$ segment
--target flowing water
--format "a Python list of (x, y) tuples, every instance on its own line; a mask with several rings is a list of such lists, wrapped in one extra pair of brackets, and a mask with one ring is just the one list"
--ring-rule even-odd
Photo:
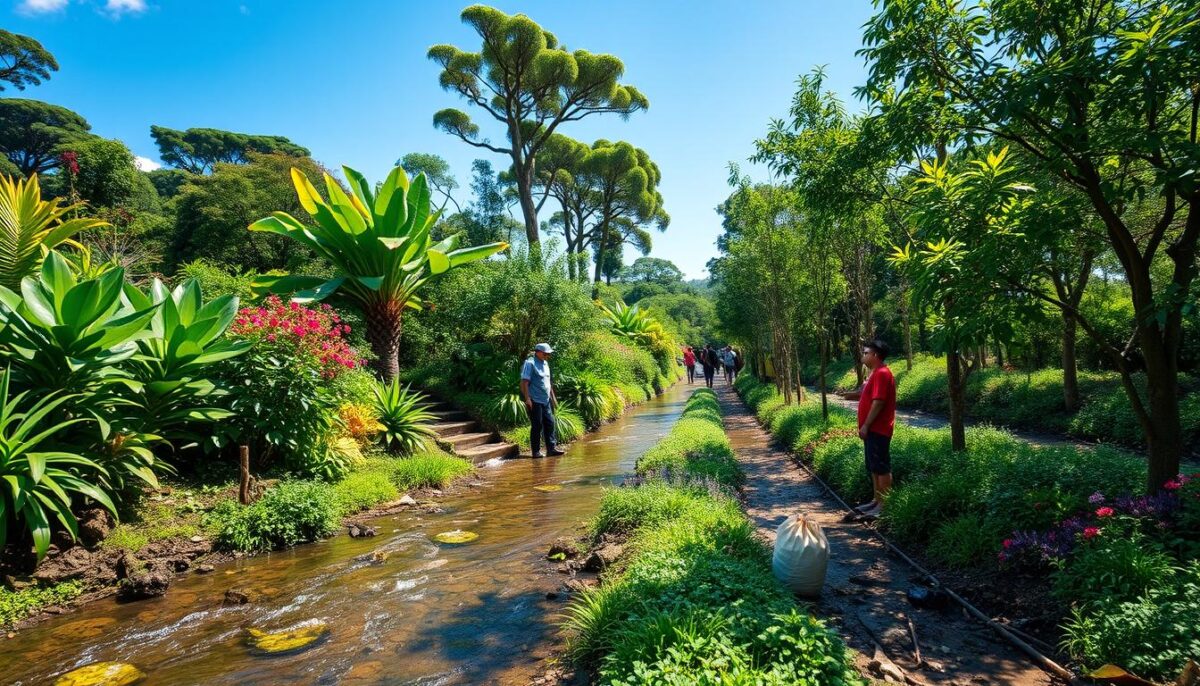
[[(555, 537), (577, 533), (579, 524), (594, 513), (603, 490), (631, 472), (637, 458), (667, 432), (682, 411), (688, 388), (680, 384), (659, 398), (630, 409), (621, 419), (573, 443), (565, 457), (540, 460), (512, 460), (480, 466), (477, 485), (440, 502), (441, 512), (410, 511), (369, 522), (380, 529), (377, 537), (354, 539), (341, 535), (326, 541), (223, 566), (206, 575), (191, 574), (177, 581), (163, 598), (122, 604), (111, 600), (98, 601), (0, 642), (0, 682), (27, 686), (53, 682), (55, 676), (88, 663), (113, 660), (132, 663), (148, 675), (144, 684), (527, 684), (556, 631), (555, 618), (564, 608), (563, 600), (546, 598), (564, 579), (545, 564), (544, 554)], [(252, 656), (245, 644), (246, 628), (284, 629), (309, 620), (326, 621), (331, 631), (323, 642), (300, 653), (273, 657)], [(464, 545), (441, 545), (430, 540), (433, 535), (458, 528), (477, 532), (480, 538)], [(247, 605), (222, 604), (223, 594), (231, 588), (248, 589), (262, 597)], [(388, 553), (383, 564), (366, 560), (373, 552)], [(562, 489), (544, 492), (533, 487), (557, 485)]]

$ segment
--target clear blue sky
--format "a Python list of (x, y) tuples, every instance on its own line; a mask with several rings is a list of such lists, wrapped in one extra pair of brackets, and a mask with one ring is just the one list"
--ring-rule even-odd
[[(508, 166), (503, 158), (470, 147), (431, 127), (432, 114), (443, 107), (471, 108), (437, 85), (438, 67), (425, 58), (427, 47), (440, 42), (478, 51), (478, 38), (458, 18), (467, 1), (162, 0), (11, 0), (4, 27), (39, 39), (59, 59), (61, 70), (45, 85), (4, 95), (41, 99), (71, 108), (88, 118), (95, 133), (124, 141), (137, 155), (158, 160), (148, 127), (214, 127), (244, 132), (283, 135), (311, 149), (316, 158), (333, 168), (345, 163), (379, 179), (407, 151), (431, 152), (444, 156), (465, 188), (473, 158), (488, 155), (498, 169)], [(519, 2), (504, 0), (492, 4), (509, 13), (525, 12), (569, 47), (616, 54), (626, 64), (626, 79), (649, 96), (651, 108), (624, 121), (614, 116), (594, 117), (559, 130), (580, 140), (623, 139), (645, 149), (663, 170), (662, 192), (673, 223), (665, 234), (655, 236), (653, 255), (673, 260), (691, 279), (703, 276), (721, 226), (713, 208), (728, 195), (726, 163), (745, 160), (772, 117), (785, 115), (797, 75), (826, 64), (829, 86), (848, 100), (866, 73), (861, 59), (854, 55), (871, 8), (869, 0), (717, 2)], [(492, 122), (477, 118), (486, 133), (498, 141), (503, 136)]]

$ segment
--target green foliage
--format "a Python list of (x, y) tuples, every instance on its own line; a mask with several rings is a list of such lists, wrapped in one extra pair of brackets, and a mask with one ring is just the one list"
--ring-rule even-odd
[(665, 336), (662, 325), (647, 313), (640, 310), (638, 306), (627, 307), (623, 302), (619, 302), (611, 309), (601, 303), (597, 305), (609, 320), (611, 329), (616, 335), (633, 340), (644, 345), (648, 345)]
[(719, 407), (714, 393), (707, 389), (699, 389), (693, 393), (680, 419), (668, 434), (639, 459), (637, 469), (639, 474), (662, 474), (668, 478), (685, 476), (692, 479), (709, 480), (728, 488), (735, 488), (745, 478), (737, 463), (721, 423)]
[(203, 292), (212, 297), (231, 295), (235, 296), (242, 302), (252, 301), (255, 295), (253, 285), (255, 274), (246, 272), (236, 272), (218, 263), (202, 259), (197, 259), (181, 265), (176, 273), (179, 278), (197, 282)]
[(389, 383), (377, 382), (374, 391), (374, 406), (379, 421), (384, 427), (381, 438), (384, 447), (405, 454), (411, 454), (424, 449), (428, 438), (435, 434), (430, 425), (435, 418), (428, 410), (425, 396), (406, 387), (401, 387), (399, 380), (394, 380)]
[(624, 407), (624, 402), (613, 389), (611, 383), (587, 371), (572, 375), (565, 374), (559, 375), (556, 386), (556, 394), (577, 411), (585, 424), (589, 427), (594, 428), (619, 416)]
[(23, 278), (37, 272), (47, 251), (61, 244), (78, 245), (73, 239), (80, 232), (104, 225), (103, 221), (92, 219), (71, 217), (82, 207), (78, 204), (63, 204), (57, 199), (43, 201), (36, 173), (27, 181), (0, 175), (0, 285), (8, 289), (18, 289)]
[(1005, 526), (989, 519), (985, 519), (975, 514), (964, 514), (943, 523), (934, 530), (930, 538), (927, 553), (930, 557), (948, 566), (956, 568), (967, 568), (996, 555), (996, 541), (1012, 531)]
[(7, 626), (36, 613), (45, 607), (64, 605), (82, 594), (84, 589), (81, 581), (69, 581), (47, 587), (35, 586), (13, 591), (0, 587), (0, 626)]
[(337, 500), (339, 513), (350, 514), (367, 509), (381, 503), (393, 501), (399, 498), (400, 492), (393, 480), (386, 458), (367, 464), (364, 468), (353, 471), (340, 481), (333, 485), (334, 496)]
[(100, 545), (105, 550), (120, 550), (136, 553), (150, 543), (175, 538), (188, 538), (201, 533), (199, 518), (193, 515), (185, 514), (185, 510), (200, 507), (191, 504), (180, 507), (171, 507), (159, 504), (149, 504), (143, 503), (136, 511), (133, 518), (121, 522), (104, 538)]
[(430, 450), (403, 458), (393, 459), (390, 467), (392, 480), (398, 488), (405, 491), (420, 488), (443, 488), (459, 477), (469, 474), (473, 471), (473, 467), (469, 461), (445, 453), (439, 450)]
[(1152, 590), (1168, 583), (1173, 576), (1185, 573), (1176, 567), (1176, 561), (1150, 541), (1141, 536), (1110, 535), (1099, 536), (1081, 545), (1053, 574), (1053, 593), (1061, 601), (1082, 606), (1097, 601), (1125, 602), (1138, 600)]
[[(734, 498), (699, 481), (690, 483), (652, 478), (635, 487), (607, 491), (590, 529), (594, 537), (617, 534), (630, 535), (627, 557), (605, 575), (603, 586), (579, 595), (567, 609), (565, 625), (569, 636), (569, 651), (576, 661), (595, 666), (599, 683), (628, 684), (657, 683), (740, 683), (857, 684), (861, 682), (849, 665), (846, 650), (837, 635), (811, 616), (797, 611), (791, 596), (780, 588), (771, 573), (767, 551)], [(684, 423), (703, 423), (719, 431), (720, 417), (712, 392), (698, 391), (667, 439), (679, 442), (694, 434)], [(710, 475), (686, 468), (683, 476), (693, 479)]]
[(199, 175), (214, 171), (218, 163), (241, 164), (253, 160), (252, 153), (285, 155), (291, 157), (302, 158), (310, 156), (309, 150), (293, 143), (283, 136), (244, 134), (208, 128), (193, 128), (183, 131), (151, 125), (151, 135), (159, 149), (161, 159), (166, 163), (179, 169)]
[(58, 168), (61, 163), (59, 156), (61, 147), (90, 137), (90, 125), (82, 116), (66, 108), (35, 100), (3, 97), (0, 101), (0, 150), (25, 178)]
[(94, 137), (64, 145), (64, 151), (75, 155), (75, 167), (65, 168), (55, 175), (60, 185), (64, 182), (69, 183), (69, 187), (56, 189), (59, 195), (68, 196), (72, 190), (91, 207), (141, 209), (135, 207), (146, 193), (153, 199), (153, 205), (157, 205), (157, 193), (148, 181), (136, 167), (134, 155), (122, 141)]
[(1193, 561), (1187, 568), (1172, 576), (1162, 578), (1141, 596), (1131, 600), (1115, 596), (1106, 597), (1074, 609), (1068, 622), (1064, 625), (1065, 637), (1063, 644), (1069, 653), (1093, 669), (1105, 664), (1118, 664), (1142, 678), (1167, 681), (1175, 678), (1189, 659), (1200, 653), (1200, 635), (1194, 629), (1200, 625), (1200, 562)]
[[(0, 71), (0, 82), (5, 82), (11, 87), (22, 90), (30, 85), (37, 86), (51, 77), (51, 72), (58, 71), (58, 63), (52, 54), (41, 45), (36, 39), (4, 30), (0, 30), (0, 64), (4, 64)], [(0, 91), (6, 90), (5, 86), (0, 83)]]
[[(576, 440), (586, 432), (584, 421), (577, 412), (560, 405), (554, 413), (556, 428), (556, 439), (559, 445)], [(530, 427), (527, 422), (525, 425), (501, 432), (505, 441), (515, 444), (527, 449), (530, 447)]]
[(297, 481), (282, 483), (270, 489), (257, 501), (245, 507), (232, 500), (222, 501), (207, 517), (206, 524), (217, 530), (216, 543), (220, 548), (248, 552), (258, 552), (290, 547), (302, 543), (318, 540), (333, 533), (339, 525), (339, 500), (330, 487), (322, 483)]

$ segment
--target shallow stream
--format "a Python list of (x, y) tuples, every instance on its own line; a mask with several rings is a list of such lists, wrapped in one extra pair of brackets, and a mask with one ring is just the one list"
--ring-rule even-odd
[[(657, 399), (629, 409), (623, 417), (571, 445), (566, 457), (537, 460), (507, 460), (480, 466), (474, 487), (460, 489), (437, 504), (441, 512), (411, 511), (372, 520), (380, 535), (356, 540), (343, 535), (319, 543), (236, 562), (206, 575), (190, 574), (178, 580), (164, 597), (131, 603), (102, 600), (19, 633), (13, 640), (0, 640), (0, 681), (25, 686), (49, 683), (64, 672), (97, 661), (120, 661), (134, 664), (147, 675), (146, 685), (209, 684), (526, 684), (534, 674), (556, 632), (555, 619), (565, 606), (562, 598), (546, 598), (566, 580), (543, 561), (546, 551), (555, 537), (577, 534), (579, 525), (594, 513), (603, 490), (631, 472), (637, 457), (664, 435), (680, 415), (690, 387), (681, 383)], [(331, 631), (322, 643), (296, 654), (273, 657), (254, 656), (246, 647), (246, 629), (253, 627), (275, 632), (311, 620), (326, 621)], [(479, 539), (461, 546), (433, 543), (434, 534), (458, 529), (477, 532)], [(226, 590), (247, 589), (260, 597), (245, 606), (222, 603)], [(376, 552), (388, 555), (382, 564), (367, 560)], [(561, 486), (560, 490), (536, 490), (538, 486)]]

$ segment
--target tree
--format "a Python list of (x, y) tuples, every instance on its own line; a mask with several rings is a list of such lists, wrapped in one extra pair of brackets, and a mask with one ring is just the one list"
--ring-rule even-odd
[(477, 159), (472, 162), (472, 179), (470, 185), (474, 198), (465, 210), (468, 220), (466, 243), (470, 245), (480, 245), (500, 241), (511, 242), (510, 234), (513, 228), (513, 223), (508, 213), (509, 204), (506, 198), (507, 187), (502, 176), (497, 174), (488, 160)]
[(283, 136), (245, 134), (209, 128), (191, 128), (184, 131), (151, 125), (151, 133), (160, 151), (160, 156), (163, 162), (179, 169), (197, 174), (210, 173), (219, 162), (239, 164), (249, 161), (248, 152), (273, 153), (299, 157), (308, 157), (310, 153), (308, 149), (293, 143)]
[[(1200, 93), (1194, 78), (1200, 70), (1200, 27), (1192, 0), (1099, 0), (1085, 12), (1070, 4), (1050, 4), (1026, 13), (1021, 6), (992, 0), (969, 6), (950, 0), (885, 0), (865, 28), (863, 53), (870, 65), (870, 79), (861, 93), (902, 124), (892, 128), (911, 144), (1011, 145), (1021, 149), (1088, 202), (1103, 225), (1108, 244), (1120, 262), (1135, 313), (1131, 336), (1114, 340), (1105, 336), (1077, 309), (1057, 295), (1031, 288), (1029, 292), (1066, 312), (1104, 349), (1121, 374), (1123, 386), (1147, 439), (1149, 490), (1156, 491), (1177, 473), (1184, 448), (1180, 419), (1178, 368), (1185, 313), (1196, 307), (1192, 290), (1197, 273), (1197, 245), (1200, 240), (1200, 186), (1193, 171), (1200, 166)], [(930, 138), (927, 128), (909, 125), (930, 109), (948, 114), (955, 140)], [(1128, 211), (1146, 197), (1163, 199), (1153, 217), (1131, 216)], [(1135, 350), (1145, 370), (1148, 390), (1143, 398), (1133, 380)]]
[(449, 44), (430, 47), (428, 57), (442, 67), (440, 82), (443, 88), (457, 93), (502, 125), (507, 144), (496, 144), (480, 136), (480, 128), (465, 111), (447, 108), (434, 114), (434, 126), (473, 146), (509, 156), (530, 247), (539, 242), (538, 210), (541, 203), (535, 203), (533, 191), (538, 153), (561, 124), (579, 120), (595, 114), (614, 113), (625, 116), (648, 107), (648, 101), (636, 88), (618, 83), (624, 72), (624, 64), (615, 56), (579, 50), (570, 53), (560, 45), (556, 37), (523, 14), (509, 15), (490, 7), (475, 4), (462, 11), (462, 20), (476, 31), (482, 39), (480, 53), (465, 52)]
[(450, 171), (449, 163), (443, 158), (435, 154), (425, 153), (408, 153), (395, 163), (404, 168), (407, 174), (414, 177), (424, 172), (432, 190), (443, 196), (443, 201), (436, 211), (443, 212), (448, 203), (453, 203), (457, 211), (461, 212), (462, 208), (454, 198), (451, 192), (459, 187), (457, 182)]
[(96, 137), (63, 145), (62, 152), (73, 154), (72, 164), (62, 169), (57, 175), (55, 193), (66, 195), (73, 191), (81, 199), (94, 207), (119, 207), (128, 205), (140, 189), (149, 182), (136, 167), (133, 153), (120, 141)]
[(620, 275), (621, 281), (654, 283), (669, 287), (680, 286), (683, 281), (683, 273), (674, 263), (667, 259), (648, 257), (639, 257), (629, 266), (624, 269)]
[(66, 108), (35, 100), (6, 98), (0, 100), (0, 150), (26, 177), (54, 169), (59, 166), (58, 156), (62, 146), (80, 141), (90, 137), (90, 125), (83, 117)]
[(291, 182), (291, 168), (316, 175), (324, 174), (324, 168), (310, 158), (297, 158), (289, 155), (251, 153), (247, 164), (218, 163), (209, 176), (193, 175), (171, 202), (176, 220), (170, 248), (169, 261), (172, 267), (199, 259), (203, 259), (230, 267), (237, 271), (251, 270), (258, 272), (293, 268), (313, 255), (303, 245), (272, 234), (246, 232), (246, 226), (269, 213), (277, 210), (299, 214), (303, 209), (297, 198)]
[(2, 84), (6, 82), (19, 90), (23, 90), (29, 85), (37, 86), (50, 78), (51, 73), (58, 70), (58, 64), (52, 54), (33, 38), (0, 29), (0, 93), (6, 88)]
[(404, 309), (420, 307), (419, 289), (431, 278), (457, 266), (480, 260), (508, 247), (503, 242), (458, 249), (458, 234), (434, 244), (429, 233), (437, 217), (431, 212), (429, 187), (423, 174), (410, 183), (402, 167), (395, 167), (376, 192), (360, 173), (348, 167), (342, 167), (353, 194), (349, 196), (329, 174), (323, 175), (328, 196), (327, 202), (300, 170), (292, 168), (291, 175), (300, 204), (314, 221), (306, 226), (287, 213), (277, 212), (250, 225), (250, 230), (280, 234), (300, 243), (332, 265), (334, 277), (290, 276), (260, 279), (259, 285), (277, 292), (292, 293), (298, 301), (322, 300), (334, 296), (348, 300), (362, 310), (378, 371), (389, 384), (399, 375), (398, 355)]

